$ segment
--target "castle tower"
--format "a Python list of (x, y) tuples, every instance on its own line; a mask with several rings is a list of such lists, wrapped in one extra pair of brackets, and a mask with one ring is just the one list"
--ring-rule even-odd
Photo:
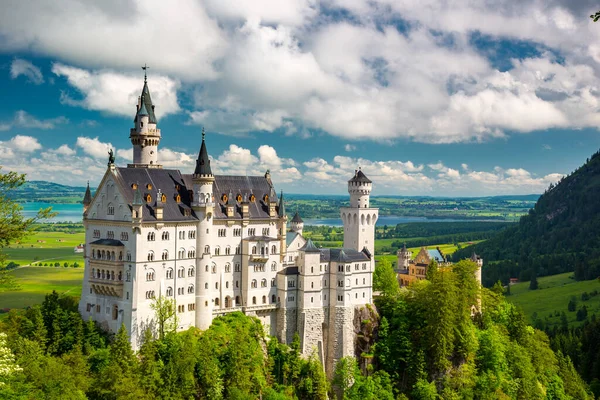
[[(129, 168), (163, 168), (158, 163), (158, 146), (161, 136), (160, 129), (157, 129), (157, 120), (154, 111), (155, 106), (153, 105), (148, 87), (146, 74), (145, 73), (143, 90), (138, 100), (136, 114), (134, 120), (134, 127), (130, 131), (130, 137), (133, 148), (133, 163), (128, 165)], [(143, 67), (145, 71), (147, 67)]]
[(84, 217), (87, 215), (87, 211), (92, 201), (91, 191), (90, 190), (89, 182), (88, 180), (86, 191), (83, 199)]
[(290, 230), (293, 232), (295, 232), (301, 235), (302, 235), (304, 223), (298, 212), (296, 212), (292, 220), (291, 219)]
[(196, 247), (198, 254), (196, 261), (196, 297), (195, 326), (203, 330), (208, 329), (212, 321), (213, 305), (209, 290), (214, 285), (211, 278), (213, 266), (211, 252), (213, 250), (211, 236), (212, 221), (214, 204), (213, 197), (213, 184), (215, 179), (212, 173), (205, 141), (205, 133), (203, 128), (202, 133), (202, 142), (193, 177), (192, 208), (198, 218), (198, 224), (196, 240)]
[(375, 226), (378, 216), (378, 208), (369, 208), (369, 199), (372, 188), (372, 183), (359, 168), (348, 182), (348, 191), (350, 195), (350, 207), (343, 207), (340, 211), (342, 220), (344, 227), (344, 247), (361, 251), (365, 248), (369, 251), (371, 255), (374, 254), (374, 248)]
[(411, 257), (412, 257), (412, 252), (406, 248), (406, 244), (404, 244), (402, 249), (397, 252), (397, 259), (398, 257), (397, 263), (399, 269), (408, 269)]
[(482, 281), (482, 271), (483, 261), (482, 257), (481, 257), (474, 252), (473, 253), (470, 259), (470, 260), (477, 264), (478, 268), (476, 272), (476, 278), (480, 285), (481, 285)]

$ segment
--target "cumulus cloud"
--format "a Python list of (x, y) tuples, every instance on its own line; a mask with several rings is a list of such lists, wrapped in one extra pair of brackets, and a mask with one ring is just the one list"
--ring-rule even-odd
[[(108, 159), (108, 151), (112, 149), (115, 150), (114, 146), (108, 142), (101, 142), (98, 137), (94, 138), (84, 137), (78, 137), (76, 142), (76, 146), (80, 148), (86, 154), (94, 158), (99, 159)], [(117, 150), (116, 154), (119, 154)]]
[(20, 110), (15, 113), (14, 121), (14, 125), (19, 127), (39, 129), (54, 129), (57, 125), (61, 124), (65, 124), (69, 122), (68, 119), (62, 116), (50, 119), (42, 120), (36, 118), (30, 114), (22, 110)]
[[(66, 78), (67, 82), (78, 91), (82, 98), (77, 98), (64, 91), (61, 96), (61, 101), (66, 104), (128, 117), (135, 115), (135, 106), (141, 93), (141, 87), (142, 83), (140, 77), (106, 70), (96, 71), (90, 71), (58, 63), (52, 66), (52, 71), (55, 75)], [(177, 91), (180, 86), (179, 82), (165, 76), (158, 76), (152, 75), (149, 79), (149, 87), (153, 103), (157, 106), (155, 111), (157, 118), (179, 112), (180, 108), (177, 99)]]
[(356, 146), (355, 145), (347, 144), (344, 147), (345, 151), (350, 152), (354, 151), (356, 150)]
[(64, 144), (55, 150), (54, 151), (58, 154), (66, 156), (71, 156), (75, 154), (77, 152), (73, 149), (71, 148), (66, 144)]
[(10, 75), (12, 79), (16, 79), (20, 76), (25, 76), (29, 82), (33, 83), (37, 85), (42, 84), (44, 80), (41, 70), (32, 63), (28, 61), (23, 59), (15, 58), (11, 64), (10, 71)]

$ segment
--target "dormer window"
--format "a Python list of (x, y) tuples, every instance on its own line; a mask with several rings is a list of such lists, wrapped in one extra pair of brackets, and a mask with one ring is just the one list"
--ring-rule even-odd
[(241, 202), (242, 201), (242, 197), (241, 194), (238, 194), (236, 198), (237, 202)]
[(222, 198), (223, 203), (227, 203), (228, 199), (228, 197), (225, 193), (224, 195), (223, 193)]
[(152, 184), (147, 184), (146, 187), (149, 191), (150, 190), (152, 189)]
[(249, 198), (250, 202), (255, 202), (255, 198), (256, 199), (254, 195), (255, 194), (251, 194), (250, 199)]
[(180, 185), (178, 184), (175, 185), (175, 190), (178, 191), (180, 190)]
[(269, 196), (265, 194), (263, 198), (263, 201), (266, 203), (270, 202), (269, 201)]
[(152, 198), (150, 194), (146, 194), (146, 201), (147, 203), (151, 203), (152, 202)]
[(162, 194), (161, 199), (161, 200), (164, 204), (165, 202), (166, 204), (167, 198), (165, 194)]
[(181, 201), (181, 197), (178, 193), (175, 197), (175, 201), (178, 203), (182, 202)]
[(139, 186), (135, 183), (134, 182), (131, 186), (133, 190), (136, 190), (138, 187)]

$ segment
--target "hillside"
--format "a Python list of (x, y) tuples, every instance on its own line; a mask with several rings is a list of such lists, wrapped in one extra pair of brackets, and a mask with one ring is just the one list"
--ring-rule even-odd
[[(551, 185), (526, 216), (522, 216), (518, 224), (501, 232), (490, 240), (466, 248), (456, 252), (454, 256), (454, 260), (468, 257), (474, 251), (483, 257), (487, 265), (484, 269), (484, 284), (490, 286), (499, 279), (506, 283), (510, 277), (518, 277), (522, 280), (529, 280), (532, 275), (541, 276), (573, 271), (577, 280), (592, 279), (600, 276), (600, 200), (600, 153), (596, 152), (585, 164), (569, 175), (563, 178), (556, 186)], [(502, 261), (495, 264), (489, 261)]]
[(8, 194), (9, 198), (19, 203), (32, 202), (70, 203), (74, 203), (81, 202), (85, 193), (86, 187), (75, 187), (44, 181), (27, 181), (25, 184), (12, 190)]

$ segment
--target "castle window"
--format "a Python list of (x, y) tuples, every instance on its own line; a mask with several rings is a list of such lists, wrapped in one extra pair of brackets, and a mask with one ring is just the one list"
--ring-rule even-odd
[(170, 268), (168, 270), (167, 268), (166, 275), (166, 279), (173, 279), (173, 270), (174, 269)]
[(236, 272), (240, 272), (241, 270), (240, 264), (238, 262), (237, 264), (236, 262), (234, 271)]
[(162, 260), (168, 260), (168, 252), (167, 250), (163, 250), (162, 253)]
[(257, 254), (257, 248), (258, 247), (254, 246), (252, 248), (252, 254), (255, 255)]
[(276, 280), (277, 279), (273, 278), (271, 280), (271, 287), (275, 287), (276, 285)]
[(129, 261), (131, 261), (131, 253), (129, 252), (127, 252), (126, 256), (126, 260)]
[(217, 273), (216, 263), (215, 265), (213, 262), (212, 268), (212, 272), (213, 274)]
[(139, 187), (138, 186), (136, 183), (132, 183), (134, 184), (131, 184), (132, 189), (135, 190)]
[(273, 262), (271, 266), (271, 271), (275, 271), (277, 270), (277, 266), (276, 262)]
[(267, 303), (266, 296), (263, 295), (262, 298), (262, 303), (265, 304)]
[(359, 263), (355, 264), (355, 270), (358, 271), (359, 269), (359, 264), (357, 264)]
[(364, 286), (365, 282), (365, 278), (363, 278), (363, 282), (362, 282)]
[(182, 287), (180, 288), (178, 288), (178, 295), (183, 295), (185, 291), (186, 290)]
[(270, 202), (269, 201), (269, 196), (265, 194), (263, 198), (263, 201), (266, 203)]
[(217, 289), (218, 291), (219, 286), (218, 288), (219, 285), (217, 281), (215, 284), (215, 289)]
[(348, 265), (346, 267), (346, 272), (350, 272), (351, 267), (352, 266)]
[(167, 198), (165, 194), (162, 194), (161, 198), (161, 202), (165, 203), (167, 202)]
[(114, 231), (107, 231), (107, 238), (110, 239), (114, 239)]
[(235, 254), (237, 255), (241, 254), (241, 249), (239, 245), (237, 246), (236, 247)]
[(254, 295), (252, 299), (252, 304), (255, 305), (256, 305), (256, 298)]
[(121, 232), (121, 241), (128, 241), (128, 233), (126, 232)]
[(228, 290), (229, 286), (229, 284), (228, 280), (225, 284), (225, 285)]
[(184, 267), (180, 267), (178, 270), (178, 278), (182, 278), (185, 277), (185, 269)]
[(294, 288), (295, 286), (295, 281), (293, 280), (289, 280), (288, 283), (288, 288)]
[(271, 299), (271, 303), (275, 303), (276, 301), (276, 296), (274, 295), (272, 295)]
[(311, 267), (311, 273), (314, 273), (314, 267)]
[(236, 288), (239, 288), (239, 281), (236, 280), (235, 285)]
[(93, 237), (96, 238), (100, 238), (100, 230), (94, 230), (93, 233)]
[(152, 184), (147, 184), (146, 187), (146, 189), (151, 190), (152, 188)]
[(251, 194), (250, 197), (250, 202), (255, 202), (256, 199), (254, 194)]
[(314, 288), (314, 284), (315, 283), (311, 282), (311, 289)]
[(343, 272), (343, 265), (338, 265), (338, 272)]
[(218, 247), (215, 247), (215, 255), (220, 255), (220, 247), (216, 246)]
[(257, 288), (257, 280), (255, 279), (253, 279), (251, 283), (251, 288)]
[(270, 229), (268, 228), (263, 228), (262, 231), (262, 235), (265, 236), (269, 236)]
[(173, 296), (173, 288), (171, 287), (167, 287), (166, 292), (166, 296), (169, 297)]
[(195, 253), (195, 249), (192, 249), (188, 251), (188, 258), (195, 258), (196, 254)]
[(241, 194), (238, 194), (236, 198), (237, 202), (241, 202), (242, 201), (242, 197)]
[(225, 237), (226, 235), (226, 229), (218, 229), (218, 237)]
[(155, 233), (153, 232), (149, 232), (147, 236), (147, 240), (150, 241), (154, 241), (155, 239)]
[(219, 306), (220, 302), (218, 297), (216, 298), (215, 298), (214, 302), (216, 306)]
[(225, 266), (225, 272), (227, 273), (231, 272), (231, 266), (228, 262)]
[(223, 194), (221, 200), (222, 198), (223, 203), (227, 203), (228, 197), (226, 194)]
[(148, 261), (154, 261), (154, 253), (153, 251), (149, 251), (148, 254)]
[(115, 209), (113, 205), (111, 204), (113, 203), (109, 203), (107, 207), (107, 215), (114, 215), (114, 211)]
[(231, 251), (231, 247), (229, 246), (228, 245), (225, 249), (225, 253), (226, 255), (230, 255)]
[(151, 203), (152, 201), (152, 196), (150, 194), (146, 194), (146, 201), (147, 203)]
[(255, 228), (249, 228), (248, 231), (248, 236), (255, 236)]
[(154, 299), (155, 297), (155, 292), (153, 291), (147, 291), (146, 294), (146, 299)]
[(276, 254), (277, 248), (274, 244), (271, 249), (271, 253), (274, 254)]
[(365, 263), (362, 264), (362, 269), (365, 270), (367, 269), (367, 264)]
[(180, 250), (179, 248), (178, 254), (178, 258), (181, 259), (185, 258), (185, 249), (181, 248)]
[(233, 236), (236, 237), (242, 236), (241, 235), (241, 229), (239, 228), (234, 228), (233, 232)]
[(313, 297), (311, 297), (311, 303), (313, 303)]
[(210, 246), (208, 245), (206, 245), (204, 249), (204, 254), (210, 254)]
[(180, 203), (181, 201), (181, 196), (178, 194), (176, 194), (175, 199), (176, 203)]
[(188, 239), (195, 239), (196, 237), (196, 231), (188, 231)]
[(162, 233), (162, 240), (164, 241), (168, 241), (169, 239), (169, 232), (166, 232), (166, 231)]
[(190, 266), (188, 269), (188, 277), (194, 277), (195, 273), (195, 270), (193, 266)]
[(267, 287), (267, 281), (266, 279), (262, 279), (261, 282), (261, 287)]
[(146, 281), (154, 281), (155, 279), (155, 274), (154, 270), (149, 270), (146, 274)]
[(189, 293), (187, 294), (193, 294), (194, 292), (194, 285), (189, 285), (188, 288), (187, 292)]
[(205, 283), (205, 289), (208, 289), (209, 287), (208, 288), (209, 284), (207, 283)]

